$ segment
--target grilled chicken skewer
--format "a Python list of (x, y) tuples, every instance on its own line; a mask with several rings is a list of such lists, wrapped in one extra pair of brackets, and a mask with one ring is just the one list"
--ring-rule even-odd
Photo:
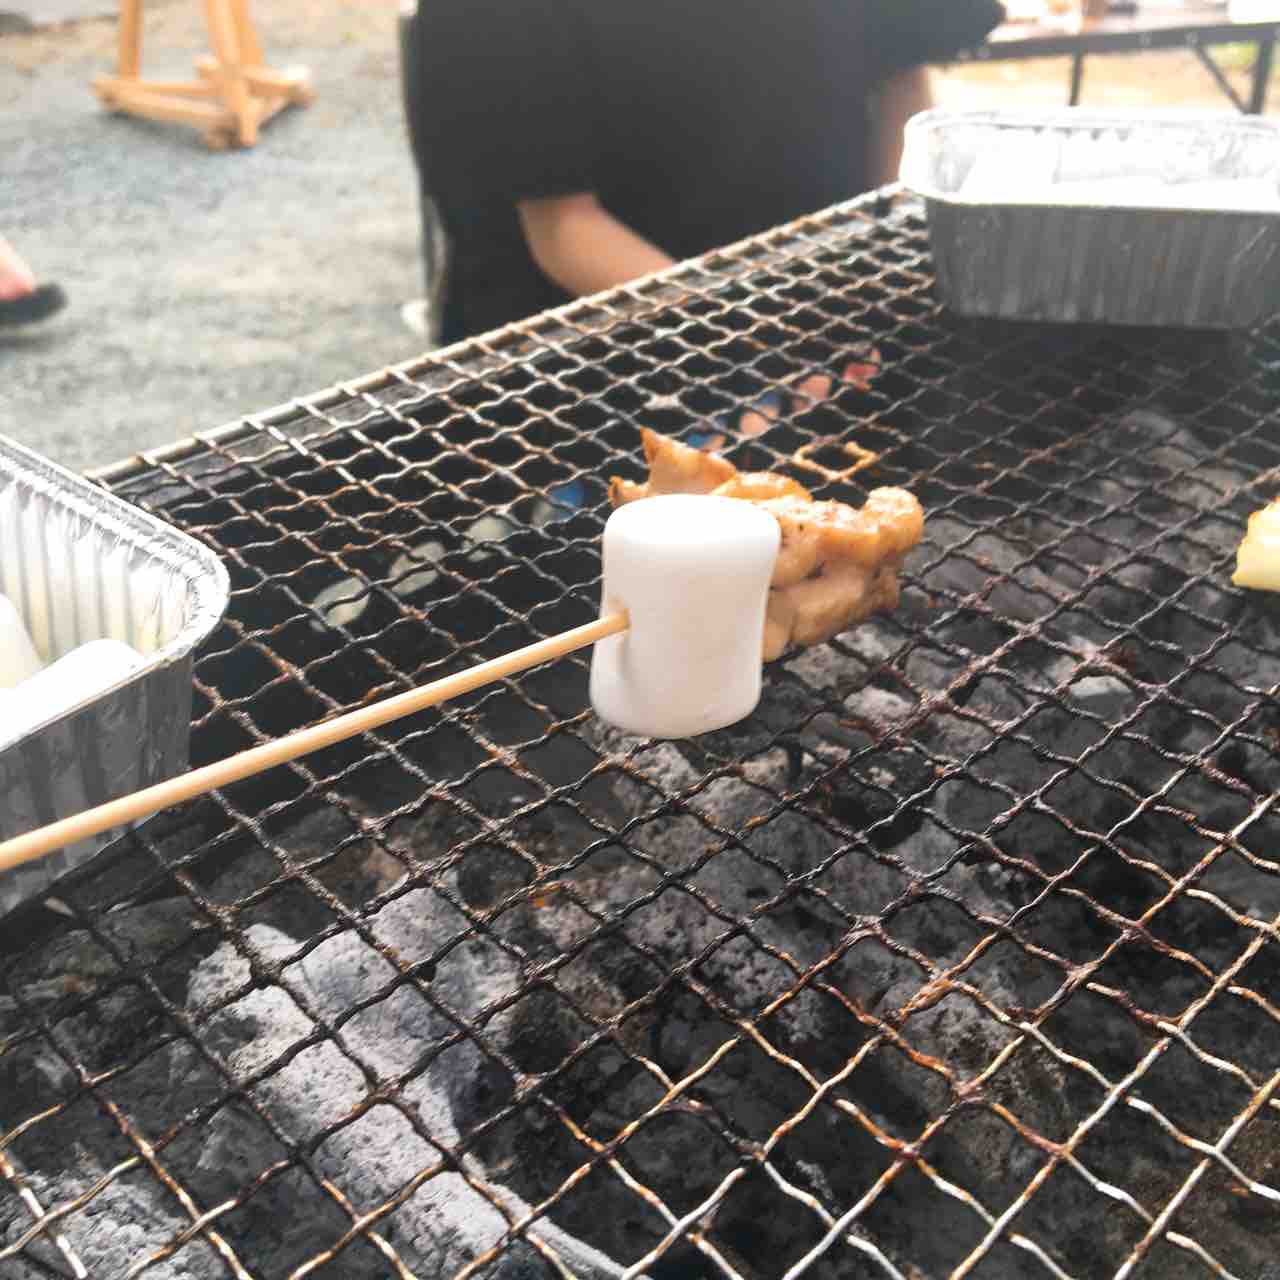
[(750, 501), (774, 517), (780, 526), (781, 544), (773, 574), (765, 624), (763, 660), (777, 659), (791, 645), (813, 645), (830, 639), (876, 613), (893, 610), (899, 601), (898, 571), (905, 556), (921, 539), (925, 517), (917, 498), (902, 488), (883, 487), (872, 490), (862, 509), (831, 501), (817, 502), (799, 482), (775, 472), (740, 473), (729, 461), (646, 429), (641, 436), (650, 475), (642, 485), (613, 476), (609, 492), (614, 507), (661, 494), (707, 494)]
[[(772, 473), (741, 474), (726, 461), (646, 431), (645, 448), (653, 470), (646, 486), (613, 480), (610, 494), (619, 507), (649, 496), (714, 494), (714, 501), (676, 510), (689, 496), (646, 505), (643, 519), (617, 511), (606, 528), (604, 603), (601, 620), (435, 682), (318, 724), (0, 844), (0, 873), (81, 840), (321, 749), (590, 644), (599, 646), (593, 659), (592, 700), (602, 718), (648, 736), (680, 737), (722, 726), (750, 713), (760, 694), (760, 661), (778, 657), (792, 644), (817, 644), (898, 601), (897, 570), (903, 556), (919, 540), (924, 520), (916, 498), (902, 489), (877, 488), (861, 510), (833, 502), (816, 502), (798, 482)], [(751, 633), (761, 636), (761, 647), (745, 641)], [(629, 597), (644, 604), (638, 613), (628, 605)]]

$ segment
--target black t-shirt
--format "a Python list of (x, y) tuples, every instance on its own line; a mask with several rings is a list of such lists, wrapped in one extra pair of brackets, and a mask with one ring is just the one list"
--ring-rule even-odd
[(444, 337), (449, 340), (490, 329), (568, 300), (531, 260), (514, 205), (518, 200), (591, 191), (616, 218), (676, 259), (693, 256), (836, 202), (866, 189), (867, 95), (877, 82), (906, 67), (938, 59), (981, 40), (1003, 15), (995, 0), (422, 0), (412, 31), (409, 107), (411, 134), (423, 184), (438, 206), (452, 245)]

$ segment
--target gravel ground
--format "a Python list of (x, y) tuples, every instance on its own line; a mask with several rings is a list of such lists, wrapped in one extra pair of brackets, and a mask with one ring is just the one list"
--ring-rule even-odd
[[(310, 67), (318, 94), (313, 107), (288, 111), (267, 126), (255, 150), (210, 153), (193, 129), (106, 114), (90, 91), (92, 77), (113, 67), (115, 22), (95, 19), (30, 33), (0, 33), (0, 224), (44, 278), (61, 281), (71, 296), (70, 309), (39, 330), (0, 336), (0, 430), (77, 469), (97, 466), (411, 357), (425, 344), (401, 322), (400, 306), (423, 293), (416, 197), (400, 106), (395, 0), (257, 0), (253, 13), (270, 62)], [(1223, 101), (1190, 52), (1094, 60), (1088, 69), (1086, 100), (1097, 105), (1154, 101), (1222, 107)], [(1066, 91), (1066, 62), (1048, 61), (951, 69), (938, 78), (943, 103), (1060, 104)], [(193, 57), (207, 49), (201, 6), (180, 0), (146, 0), (144, 74), (188, 79)]]
[[(395, 5), (383, 0), (317, 5), (280, 2), (254, 6), (260, 34), (274, 64), (309, 66), (318, 92), (313, 107), (289, 110), (267, 125), (256, 149), (211, 153), (194, 129), (105, 113), (90, 90), (92, 76), (112, 68), (114, 22), (90, 22), (34, 34), (0, 36), (0, 226), (44, 278), (59, 280), (71, 296), (70, 308), (45, 326), (0, 337), (0, 430), (77, 469), (99, 465), (415, 355), (424, 343), (401, 323), (400, 305), (423, 293), (416, 194), (400, 108)], [(148, 77), (190, 78), (192, 57), (207, 48), (198, 5), (147, 2), (143, 70)]]

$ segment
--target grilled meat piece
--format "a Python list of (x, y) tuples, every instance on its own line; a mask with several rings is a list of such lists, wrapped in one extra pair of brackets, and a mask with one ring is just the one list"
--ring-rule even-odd
[(704, 452), (646, 428), (641, 433), (645, 457), (650, 469), (649, 481), (640, 485), (614, 476), (610, 481), (610, 500), (615, 507), (647, 497), (665, 494), (710, 494), (723, 483), (734, 479), (739, 474), (733, 464), (713, 453)]
[(906, 490), (888, 487), (872, 490), (862, 509), (831, 501), (815, 502), (802, 484), (773, 472), (740, 473), (727, 461), (646, 429), (641, 433), (651, 474), (645, 485), (611, 478), (610, 495), (614, 505), (666, 493), (703, 493), (754, 501), (778, 520), (782, 537), (772, 582), (765, 627), (764, 660), (778, 658), (789, 645), (810, 645), (824, 642), (877, 612), (894, 609), (899, 597), (897, 571), (905, 554), (921, 540), (924, 518), (918, 500)]
[(762, 502), (773, 499), (797, 498), (807, 501), (811, 499), (809, 491), (795, 480), (774, 472), (754, 472), (750, 473), (739, 473), (712, 490), (713, 495)]

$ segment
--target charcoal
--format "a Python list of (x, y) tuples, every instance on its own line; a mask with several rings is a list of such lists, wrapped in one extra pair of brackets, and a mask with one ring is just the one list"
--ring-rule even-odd
[[(968, 771), (940, 785), (927, 753), (869, 737), (911, 721), (911, 699), (872, 684), (843, 695), (843, 706), (708, 781), (709, 743), (647, 744), (592, 725), (590, 738), (606, 759), (631, 762), (611, 777), (613, 821), (635, 820), (625, 848), (606, 848), (565, 875), (604, 916), (651, 896), (533, 991), (526, 966), (575, 952), (600, 928), (563, 894), (531, 905), (523, 862), (482, 845), (436, 888), (406, 887), (398, 860), (362, 841), (339, 864), (325, 856), (343, 832), (313, 815), (278, 837), (351, 905), (381, 894), (385, 904), (315, 945), (306, 939), (334, 918), (314, 897), (278, 891), (279, 860), (251, 849), (205, 880), (210, 901), (235, 905), (250, 920), (243, 946), (225, 942), (185, 900), (152, 903), (99, 917), (123, 964), (89, 933), (69, 931), (8, 967), (4, 1027), (17, 1034), (30, 1010), (48, 1018), (53, 1038), (25, 1038), (5, 1056), (7, 1126), (76, 1088), (58, 1045), (99, 1066), (132, 1050), (136, 1065), (112, 1087), (113, 1101), (147, 1132), (204, 1108), (205, 1120), (165, 1148), (166, 1166), (201, 1204), (239, 1202), (217, 1222), (227, 1247), (295, 1268), (338, 1242), (356, 1214), (382, 1206), (440, 1160), (443, 1168), (376, 1223), (377, 1237), (420, 1274), (448, 1274), (465, 1265), (592, 1156), (544, 1106), (516, 1105), (520, 1077), (551, 1071), (541, 1095), (602, 1143), (657, 1106), (669, 1081), (699, 1069), (734, 1035), (740, 1042), (674, 1104), (658, 1110), (622, 1146), (624, 1162), (677, 1213), (711, 1199), (733, 1168), (810, 1104), (811, 1086), (739, 1031), (744, 1018), (781, 1054), (822, 1078), (841, 1069), (866, 1037), (831, 993), (837, 991), (901, 1034), (915, 1052), (975, 1075), (1007, 1048), (1016, 1033), (992, 1010), (1018, 1010), (1034, 988), (1046, 999), (1061, 982), (1011, 946), (986, 957), (970, 977), (985, 1004), (957, 990), (921, 1005), (929, 975), (907, 953), (958, 964), (986, 921), (1007, 918), (1027, 901), (1020, 874), (976, 855), (971, 838), (993, 826), (1009, 799), (984, 789), (992, 778), (1020, 776), (1024, 788), (1047, 782), (1064, 766), (1029, 752), (1024, 763), (976, 747)], [(1073, 818), (1104, 824), (1101, 778), (1121, 780), (1142, 763), (1097, 744), (1135, 705), (1128, 682), (1059, 660), (1040, 677), (1059, 700), (1027, 703), (996, 681), (967, 705), (1052, 716), (1054, 753), (1106, 763), (1073, 796)], [(601, 1161), (529, 1229), (582, 1275), (610, 1276), (659, 1245), (669, 1224)], [(835, 1212), (858, 1198), (887, 1165), (887, 1150), (865, 1125), (825, 1104), (775, 1149), (775, 1169)], [(900, 1177), (855, 1230), (927, 1278), (948, 1273), (973, 1230), (972, 1214), (915, 1175)], [(140, 1171), (118, 1178), (64, 1226), (69, 1244), (92, 1267), (168, 1244), (190, 1219)], [(927, 1153), (938, 1174), (975, 1191), (990, 1208), (1012, 1201), (1034, 1176), (1042, 1156), (992, 1111), (978, 1106), (946, 1122)], [(757, 1250), (794, 1262), (824, 1230), (812, 1211), (754, 1176), (725, 1195), (706, 1221), (725, 1254), (741, 1261)], [(951, 1105), (945, 1082), (881, 1048), (835, 1093), (882, 1131), (908, 1139)], [(980, 1094), (1038, 1133), (1065, 1137), (1084, 1103), (1078, 1080), (1048, 1052), (1023, 1046)], [(128, 1154), (118, 1134), (68, 1114), (40, 1126), (43, 1150), (25, 1171), (42, 1204), (62, 1204)], [(1133, 1065), (1132, 1022), (1070, 1000), (1049, 1024), (1053, 1038), (1119, 1076)], [(1129, 899), (1106, 850), (1083, 865), (1076, 883), (1112, 905), (1146, 905), (1140, 874)], [(1101, 926), (1076, 903), (1052, 897), (1037, 909), (1038, 936), (1057, 941)], [(197, 1237), (151, 1271), (196, 1280), (227, 1274), (210, 1241)], [(328, 1264), (341, 1277), (382, 1276), (386, 1258), (362, 1236)], [(172, 1031), (156, 1001), (176, 993), (225, 1076)], [(1054, 1190), (1055, 1212), (1084, 1232), (1097, 1197), (1077, 1178)], [(807, 985), (799, 976), (843, 947), (852, 923), (877, 917), (898, 951), (867, 937)], [(960, 755), (971, 720), (931, 716), (928, 749), (941, 758)], [(522, 1279), (550, 1274), (536, 1251), (517, 1241), (487, 1273)], [(831, 1251), (811, 1271), (821, 1280), (876, 1272), (848, 1246)], [(2, 1239), (14, 1240), (30, 1223), (17, 1200), (0, 1198)], [(173, 956), (158, 991), (134, 980), (130, 964)], [(1224, 929), (1212, 911), (1184, 923), (1202, 952)], [(1206, 810), (1222, 789), (1203, 777), (1173, 800)], [(1165, 840), (1157, 813), (1126, 841), (1136, 854)], [(1114, 1178), (1173, 1187), (1137, 1155)], [(429, 857), (429, 826), (401, 828), (397, 845)], [(824, 781), (843, 752), (857, 762), (833, 794)], [(1101, 1236), (1092, 1261), (1124, 1255), (1125, 1238)], [(110, 1016), (88, 1023), (72, 997), (80, 989)], [(1186, 1005), (1195, 990), (1167, 978), (1160, 997)], [(915, 797), (909, 829), (888, 822), (902, 797)], [(560, 1067), (593, 1034), (598, 1043), (577, 1068)], [(56, 1268), (51, 1244), (35, 1242), (26, 1252)], [(243, 1099), (230, 1081), (265, 1072)], [(834, 668), (807, 670), (842, 694)], [(250, 1195), (245, 1190), (267, 1168), (278, 1171)], [(747, 933), (734, 926), (764, 904)], [(675, 984), (663, 977), (697, 957)], [(490, 912), (483, 930), (466, 911)], [(457, 1014), (478, 1032), (460, 1037)], [(1151, 1088), (1157, 1106), (1178, 1099)]]
[[(315, 1147), (308, 1175), (278, 1178), (222, 1226), (231, 1242), (246, 1234), (278, 1260), (300, 1264), (348, 1228), (351, 1220), (317, 1188), (315, 1177), (331, 1177), (359, 1212), (383, 1202), (439, 1158), (439, 1152), (392, 1107), (373, 1107), (354, 1122), (329, 1131), (366, 1099), (369, 1078), (409, 1070), (424, 1045), (452, 1028), (409, 988), (403, 988), (347, 1025), (354, 1061), (327, 1039), (301, 1051), (253, 1091), (255, 1106), (268, 1109), (293, 1149)], [(265, 1067), (315, 1029), (284, 986), (268, 985), (217, 1008), (251, 976), (247, 960), (225, 943), (191, 969), (189, 999), (194, 1014), (215, 1007), (203, 1029), (206, 1047), (221, 1057), (233, 1075)], [(410, 1266), (426, 1274), (448, 1274), (491, 1245), (528, 1208), (500, 1186), (486, 1199), (452, 1166), (428, 1182), (389, 1218), (383, 1231)], [(187, 1222), (169, 1197), (136, 1173), (112, 1183), (92, 1201), (93, 1213), (71, 1215), (63, 1229), (76, 1254), (108, 1275), (127, 1269), (120, 1260), (166, 1244)], [(175, 1151), (181, 1182), (209, 1204), (243, 1192), (247, 1182), (287, 1154), (285, 1148), (246, 1107), (229, 1103), (216, 1111), (191, 1152)], [(119, 1161), (118, 1135), (85, 1129), (70, 1114), (39, 1129), (44, 1160), (25, 1174), (42, 1204), (55, 1205), (75, 1196)], [(160, 1118), (178, 1097), (181, 1109), (215, 1101), (226, 1089), (202, 1070), (190, 1046), (180, 1041), (144, 1058), (112, 1095), (128, 1115)], [(347, 1008), (390, 970), (376, 951), (353, 934), (341, 934), (284, 971), (323, 1017)], [(34, 1004), (66, 998), (66, 990), (115, 973), (101, 946), (74, 932), (20, 965), (17, 976), (24, 999)], [(402, 1097), (433, 1141), (456, 1148), (459, 1129), (450, 1107), (462, 1112), (480, 1072), (454, 1054), (444, 1068), (407, 1084)], [(166, 949), (191, 931), (191, 908), (175, 900), (105, 916), (103, 931), (122, 942)], [(0, 1058), (10, 1069), (4, 1094), (11, 1101), (63, 1096), (72, 1084), (66, 1062), (41, 1040), (28, 1052)], [(405, 956), (431, 944), (449, 927), (433, 895), (418, 895), (398, 910), (389, 907), (377, 925)], [(439, 991), (457, 1007), (471, 1010), (506, 990), (513, 976), (478, 961), (441, 969)], [(137, 1030), (95, 1024), (86, 1038), (81, 1023), (71, 1018), (58, 1022), (54, 1035), (80, 1060), (95, 1061), (113, 1047), (117, 1057)], [(198, 1239), (152, 1269), (166, 1280), (203, 1280), (227, 1273), (209, 1245)], [(607, 1277), (619, 1270), (607, 1259), (544, 1222), (533, 1230), (582, 1276)], [(539, 1255), (520, 1242), (491, 1274), (531, 1280), (549, 1273)], [(343, 1276), (384, 1275), (386, 1262), (370, 1245), (357, 1241), (337, 1262)], [(297, 949), (293, 940), (266, 925), (253, 925), (246, 940), (267, 963)], [(29, 1214), (16, 1201), (0, 1200), (0, 1240), (13, 1240), (29, 1227)], [(124, 986), (134, 996), (106, 1007), (123, 1019), (147, 1005), (134, 987)], [(26, 1118), (23, 1109), (0, 1104), (0, 1119), (6, 1126)], [(482, 1184), (485, 1174), (464, 1154), (460, 1168)], [(36, 1255), (53, 1264), (52, 1245), (35, 1244)], [(78, 1153), (74, 1168), (65, 1167), (68, 1149)]]
[(47, 945), (21, 954), (0, 977), (0, 1040), (29, 1026), (31, 1018), (46, 1019), (53, 1035), (24, 1040), (24, 1052), (0, 1056), (0, 1122), (21, 1118), (4, 1106), (6, 1096), (51, 1105), (73, 1087), (74, 1073), (67, 1058), (91, 1070), (107, 1070), (158, 1030), (164, 1018), (157, 997), (139, 976), (157, 956), (168, 956), (168, 962), (153, 978), (156, 993), (181, 996), (186, 969), (213, 945), (189, 902), (173, 899), (108, 912), (98, 920), (94, 934), (78, 929), (55, 934)]
[[(371, 1210), (397, 1193), (459, 1141), (451, 1103), (464, 1101), (477, 1065), (473, 1052), (469, 1070), (460, 1059), (407, 1085), (401, 1097), (419, 1125), (411, 1125), (402, 1111), (385, 1105), (372, 1107), (353, 1122), (339, 1123), (367, 1099), (368, 1073), (385, 1079), (410, 1069), (424, 1045), (448, 1033), (452, 1025), (409, 988), (402, 988), (340, 1033), (350, 1057), (327, 1040), (301, 1053), (254, 1091), (298, 1147), (315, 1146), (314, 1171), (338, 1185), (356, 1213)], [(284, 970), (282, 983), (257, 990), (212, 1015), (208, 1040), (238, 1072), (261, 1066), (314, 1032), (315, 1025), (288, 993), (294, 983), (324, 1019), (374, 991), (393, 971), (372, 947), (353, 934), (340, 934)], [(484, 1173), (464, 1156), (458, 1169), (453, 1161), (389, 1216), (383, 1231), (409, 1267), (423, 1274), (446, 1274), (459, 1268), (499, 1239), (507, 1224), (501, 1212), (462, 1175), (484, 1182)], [(248, 980), (249, 964), (233, 947), (223, 946), (193, 973), (190, 996), (197, 1009), (215, 1004)], [(254, 1222), (256, 1248), (274, 1222), (275, 1236), (267, 1241), (271, 1255), (300, 1260), (315, 1250), (318, 1224), (295, 1210), (293, 1214)], [(462, 1008), (475, 1008), (501, 991), (502, 975), (460, 964), (440, 986), (440, 994)], [(532, 1229), (583, 1276), (608, 1277), (620, 1270), (606, 1258), (545, 1223)], [(209, 1127), (207, 1165), (219, 1168), (218, 1147), (244, 1154), (245, 1127), (232, 1116)], [(404, 954), (435, 924), (426, 901), (418, 898), (413, 929), (398, 930), (393, 915), (382, 921)], [(292, 940), (261, 925), (248, 930), (248, 941), (264, 959), (280, 959), (296, 949)], [(382, 1276), (386, 1263), (367, 1246), (341, 1261), (343, 1276)], [(550, 1275), (526, 1248), (509, 1254), (504, 1275)], [(500, 1188), (490, 1194), (512, 1219), (524, 1216), (528, 1207)], [(260, 1155), (262, 1168), (273, 1150)]]
[[(19, 1256), (7, 1261), (6, 1265), (12, 1269), (7, 1273), (7, 1280), (49, 1280), (50, 1276), (69, 1274), (65, 1259), (60, 1257), (57, 1263), (51, 1260), (38, 1268), (36, 1264)], [(39, 1256), (44, 1246), (36, 1243), (28, 1248), (32, 1258)], [(61, 1271), (57, 1268), (61, 1262)]]
[[(769, 665), (756, 714), (698, 740), (649, 743), (607, 729), (585, 713), (586, 662), (551, 665), (317, 758), (286, 781), (196, 806), (61, 890), (72, 919), (36, 908), (0, 947), (0, 1135), (7, 1164), (59, 1222), (73, 1264), (44, 1236), (8, 1256), (33, 1219), (11, 1180), (0, 1179), (0, 1277), (143, 1274), (165, 1280), (306, 1273), (328, 1280), (473, 1274), (510, 1280), (648, 1272), (652, 1280), (902, 1277), (1068, 1275), (1271, 1276), (1275, 1204), (1238, 1179), (1277, 1186), (1280, 1134), (1273, 1106), (1233, 1129), (1280, 1062), (1274, 921), (1280, 913), (1280, 715), (1275, 702), (1280, 603), (1229, 585), (1232, 551), (1279, 455), (1195, 339), (1154, 359), (1098, 361), (1118, 338), (1022, 334), (1014, 359), (987, 340), (910, 389), (932, 324), (895, 308), (890, 364), (860, 422), (882, 481), (912, 484), (931, 512), (894, 613)], [(598, 512), (585, 509), (467, 560), (403, 615), (379, 586), (353, 640), (293, 616), (300, 582), (332, 555), (376, 579), (423, 518), (456, 534), (491, 504), (516, 516), (559, 467), (585, 475), (633, 440), (597, 391), (590, 409), (612, 423), (560, 456), (582, 409), (555, 402), (580, 382), (574, 332), (549, 365), (494, 362), (492, 387), (447, 377), (455, 406), (419, 431), (380, 422), (372, 397), (346, 409), (359, 432), (323, 432), (308, 447), (346, 467), (339, 493), (309, 451), (203, 472), (231, 498), (185, 496), (201, 526), (234, 543), (240, 598), (263, 610), (249, 640), (233, 626), (202, 668), (204, 748), (292, 727), (300, 707), (367, 702), (399, 674), (447, 670), (579, 621), (596, 585)], [(779, 466), (803, 433), (783, 421), (752, 445), (752, 466)], [(680, 325), (665, 412), (679, 418), (696, 327)], [(750, 331), (742, 350), (767, 380), (787, 377)], [(1139, 1242), (1177, 1196), (1168, 1232), (1135, 1264)], [(779, 291), (801, 332), (829, 330)], [(842, 1239), (799, 1266), (855, 1205)], [(179, 1246), (195, 1212), (217, 1215)]]
[[(135, 1173), (118, 1176), (93, 1197), (94, 1213), (77, 1215), (59, 1226), (70, 1248), (92, 1274), (124, 1275), (138, 1259), (161, 1249), (184, 1224), (178, 1213), (164, 1211), (142, 1176)], [(208, 1280), (228, 1274), (208, 1243), (198, 1240), (184, 1247), (177, 1255), (153, 1266), (149, 1271), (168, 1280)], [(8, 1205), (0, 1203), (0, 1244), (13, 1242), (31, 1226), (30, 1216), (16, 1206), (6, 1222)], [(37, 1174), (29, 1174), (29, 1185), (47, 1211), (59, 1202), (59, 1197), (72, 1191), (65, 1182), (49, 1181)], [(48, 1241), (42, 1240), (27, 1251), (58, 1275), (74, 1275), (63, 1255)], [(92, 1182), (87, 1180), (75, 1190), (86, 1191)], [(109, 1172), (105, 1169), (93, 1169), (100, 1176)]]
[[(904, 874), (851, 851), (843, 852), (840, 836), (795, 813), (779, 815), (733, 849), (706, 857), (717, 844), (710, 827), (742, 831), (771, 807), (761, 783), (774, 790), (784, 787), (789, 766), (783, 751), (755, 761), (744, 779), (717, 780), (686, 802), (689, 814), (658, 818), (637, 831), (634, 844), (705, 891), (710, 900), (737, 916), (756, 893), (776, 893), (779, 881), (771, 863), (791, 877), (817, 871), (814, 882), (849, 914), (876, 915), (903, 892)], [(672, 1000), (660, 1017), (654, 1040), (658, 1063), (674, 1079), (702, 1063), (734, 1030), (719, 1014), (756, 1017), (796, 976), (761, 952), (760, 944), (772, 944), (806, 965), (836, 948), (847, 926), (842, 916), (805, 903), (762, 917), (752, 946), (724, 938), (725, 926), (684, 894), (672, 891), (627, 921), (625, 937), (675, 962), (679, 955), (709, 953), (695, 972), (715, 1003), (687, 993)], [(809, 1087), (747, 1044), (697, 1086), (696, 1097), (745, 1141), (762, 1142), (811, 1098)], [(664, 1126), (661, 1139), (636, 1151), (652, 1187), (677, 1201), (712, 1192), (732, 1154), (693, 1118)], [(775, 1046), (821, 1073), (840, 1069), (850, 1051), (848, 1019), (829, 998), (805, 991), (766, 1019), (764, 1028)], [(909, 1022), (911, 1037), (922, 1051), (948, 1057), (960, 1042), (986, 1062), (1009, 1037), (967, 1002), (954, 1000)], [(838, 1165), (842, 1200), (880, 1160), (874, 1141), (855, 1127), (831, 1117), (788, 1144), (788, 1158), (832, 1168), (832, 1147), (843, 1150)], [(857, 963), (842, 968), (841, 977), (880, 1016), (892, 1015), (918, 993), (924, 978), (914, 965), (881, 948), (877, 957), (860, 950)], [(620, 1079), (586, 1126), (606, 1133), (655, 1104), (654, 1080), (638, 1072)], [(677, 744), (644, 749), (645, 776), (676, 792), (698, 778)], [(619, 1187), (612, 1192), (617, 1207), (602, 1220), (617, 1224), (606, 1250), (630, 1257), (642, 1240), (634, 1228), (640, 1209)], [(785, 1255), (809, 1237), (813, 1219), (805, 1212), (776, 1212), (772, 1241)], [(1000, 1166), (1004, 1182), (1014, 1177), (1025, 1157), (1006, 1131), (987, 1142), (984, 1169)], [(893, 1092), (882, 1073), (871, 1071), (860, 1077), (859, 1100), (877, 1112)], [(654, 807), (648, 787), (620, 783), (623, 803), (637, 815)], [(1043, 1081), (1015, 1076), (1008, 1086), (1021, 1096), (1045, 1096)], [(935, 924), (913, 917), (904, 940), (915, 943)], [(618, 751), (641, 746), (605, 731), (601, 745)], [(898, 1104), (919, 1120), (918, 1107), (905, 1099)], [(1046, 1123), (1037, 1110), (1032, 1122)]]

